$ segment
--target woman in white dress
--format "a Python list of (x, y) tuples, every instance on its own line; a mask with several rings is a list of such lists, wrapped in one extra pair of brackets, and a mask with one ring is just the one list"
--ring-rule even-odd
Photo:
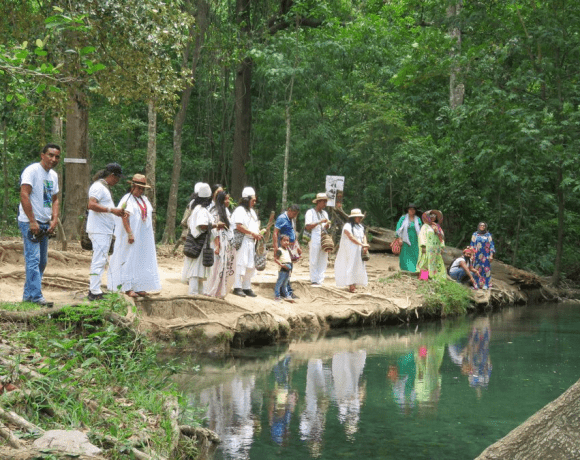
[(108, 290), (113, 291), (120, 290), (131, 297), (146, 296), (147, 292), (161, 290), (161, 285), (158, 270), (155, 241), (152, 220), (152, 207), (147, 197), (143, 195), (145, 189), (151, 187), (146, 184), (146, 176), (139, 174), (135, 174), (130, 182), (131, 186), (130, 192), (121, 199), (118, 207), (125, 210), (125, 218), (116, 217), (114, 234), (116, 238), (113, 253), (110, 260), (108, 274)]
[(230, 196), (222, 190), (217, 192), (214, 202), (213, 212), (212, 215), (215, 222), (224, 224), (223, 228), (215, 228), (212, 232), (212, 236), (216, 255), (209, 279), (206, 284), (205, 294), (212, 297), (224, 298), (233, 286), (235, 270), (235, 261), (236, 251), (232, 244), (233, 234), (233, 226), (231, 223), (231, 214), (229, 210)]
[(344, 225), (342, 232), (340, 244), (335, 263), (335, 278), (337, 287), (344, 287), (348, 286), (350, 292), (355, 292), (356, 285), (366, 286), (368, 282), (365, 263), (362, 259), (362, 254), (368, 252), (368, 246), (365, 234), (364, 227), (361, 223), (364, 216), (359, 209), (353, 209), (349, 217), (349, 222)]
[(245, 234), (240, 248), (237, 252), (233, 294), (243, 297), (257, 297), (251, 288), (251, 279), (255, 272), (255, 242), (262, 239), (260, 232), (260, 223), (256, 213), (253, 209), (257, 200), (255, 190), (251, 187), (245, 187), (242, 192), (242, 197), (240, 201), (240, 205), (235, 209), (232, 215), (232, 220), (235, 225), (235, 229)]
[[(213, 224), (213, 219), (208, 209), (212, 201), (211, 193), (211, 189), (208, 184), (204, 183), (199, 187), (198, 195), (190, 206), (194, 209), (188, 219), (188, 224), (189, 232), (196, 238), (208, 231), (209, 226)], [(208, 277), (210, 269), (204, 266), (202, 262), (202, 252), (197, 258), (193, 258), (185, 256), (182, 274), (182, 282), (189, 285), (188, 295), (197, 295), (203, 292), (203, 283)]]

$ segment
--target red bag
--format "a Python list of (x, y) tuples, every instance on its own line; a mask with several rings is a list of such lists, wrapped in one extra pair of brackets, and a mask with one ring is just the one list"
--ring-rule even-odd
[(400, 238), (396, 238), (391, 244), (390, 246), (393, 254), (398, 255), (399, 255), (401, 251), (402, 241)]

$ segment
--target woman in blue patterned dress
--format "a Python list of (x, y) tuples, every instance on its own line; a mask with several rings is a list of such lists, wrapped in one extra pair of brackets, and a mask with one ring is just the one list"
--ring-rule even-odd
[(476, 250), (475, 257), (473, 265), (475, 269), (479, 271), (480, 275), (480, 288), (487, 289), (491, 286), (491, 265), (495, 252), (495, 248), (492, 236), (487, 229), (487, 224), (481, 221), (478, 225), (478, 230), (473, 233), (470, 245)]

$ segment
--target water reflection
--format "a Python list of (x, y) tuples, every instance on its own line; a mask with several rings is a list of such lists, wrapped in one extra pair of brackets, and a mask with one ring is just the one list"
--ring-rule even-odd
[(467, 376), (469, 385), (477, 390), (478, 397), (481, 397), (481, 390), (487, 387), (491, 378), (492, 367), (489, 348), (491, 339), (491, 333), (490, 322), (488, 318), (481, 318), (474, 322), (466, 344), (462, 341), (449, 346), (448, 351), (452, 361), (460, 367), (462, 374)]
[[(519, 361), (529, 345), (514, 351), (516, 339), (525, 333), (513, 325), (513, 313), (508, 324), (486, 318), (459, 321), (436, 330), (434, 326), (401, 334), (399, 330), (347, 335), (316, 341), (299, 341), (278, 352), (267, 355), (261, 360), (229, 360), (230, 367), (218, 368), (196, 381), (205, 388), (195, 391), (202, 405), (207, 405), (209, 426), (222, 438), (221, 456), (226, 459), (301, 458), (327, 458), (350, 457), (348, 445), (356, 446), (357, 450), (371, 449), (368, 440), (374, 430), (374, 443), (388, 443), (368, 458), (469, 458), (483, 450), (469, 445), (473, 452), (465, 454), (458, 439), (473, 439), (473, 430), (480, 431), (485, 425), (492, 442), (515, 426), (513, 411), (506, 418), (513, 426), (498, 420), (495, 410), (512, 407), (514, 398), (526, 398), (518, 393), (523, 389), (507, 383), (521, 378), (512, 364), (516, 356)], [(433, 445), (422, 446), (427, 457), (396, 453), (394, 448), (407, 442), (412, 446), (418, 441), (412, 433), (423, 428), (423, 438), (430, 432), (439, 433), (436, 444), (449, 451), (439, 457), (431, 452)], [(472, 409), (476, 399), (485, 399), (485, 404), (478, 411), (478, 416), (487, 417), (492, 426), (475, 420)], [(502, 375), (495, 375), (492, 383), (492, 323), (494, 328), (494, 359)], [(544, 382), (550, 387), (559, 387), (553, 380), (557, 375), (551, 371), (545, 373)], [(460, 435), (455, 417), (465, 421), (467, 432)], [(545, 361), (551, 365), (556, 355), (545, 352)], [(518, 408), (531, 402), (531, 397), (518, 401)], [(520, 373), (531, 366), (518, 361)], [(547, 339), (547, 326), (543, 324), (541, 337)], [(446, 427), (450, 427), (447, 440), (441, 437)], [(559, 345), (552, 348), (560, 353), (568, 351)], [(522, 421), (534, 412), (522, 412)], [(517, 396), (506, 394), (512, 388)], [(534, 317), (533, 328), (540, 324)], [(497, 358), (497, 346), (503, 350)], [(467, 420), (476, 424), (469, 428)], [(534, 337), (533, 345), (541, 340)], [(262, 423), (269, 428), (262, 431)]]
[(317, 458), (322, 454), (323, 435), (325, 430), (326, 416), (329, 406), (329, 400), (328, 396), (332, 385), (332, 377), (331, 372), (328, 366), (324, 366), (322, 359), (309, 359), (307, 365), (306, 383), (305, 392), (305, 402), (306, 406), (301, 414), (300, 421), (300, 439), (306, 442), (310, 453), (312, 457)]
[(200, 395), (200, 403), (208, 407), (207, 417), (209, 421), (209, 428), (216, 432), (222, 441), (221, 448), (227, 458), (238, 460), (250, 459), (249, 454), (255, 431), (255, 419), (252, 413), (252, 396), (255, 385), (255, 376), (241, 377), (236, 376), (228, 383), (219, 385), (203, 390)]
[(298, 396), (298, 392), (290, 388), (290, 375), (289, 365), (291, 357), (287, 356), (273, 367), (273, 371), (275, 378), (275, 386), (270, 396), (269, 415), (269, 420), (271, 439), (276, 443), (280, 445), (286, 444), (289, 437), (289, 432), (291, 417), (295, 409)]

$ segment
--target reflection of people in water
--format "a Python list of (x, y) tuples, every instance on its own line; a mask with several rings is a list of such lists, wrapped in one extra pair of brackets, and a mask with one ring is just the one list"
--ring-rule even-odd
[(400, 356), (397, 361), (397, 366), (390, 366), (387, 376), (393, 382), (393, 397), (403, 414), (409, 415), (415, 406), (416, 395), (414, 386), (416, 371), (414, 353), (411, 352)]
[(284, 359), (277, 363), (273, 370), (275, 377), (275, 386), (270, 398), (269, 413), (269, 422), (271, 430), (271, 439), (279, 445), (285, 444), (289, 437), (289, 429), (292, 412), (294, 412), (298, 395), (297, 390), (290, 390), (290, 374), (289, 365), (291, 357), (287, 355)]
[(360, 413), (366, 394), (366, 384), (361, 379), (366, 359), (366, 353), (363, 349), (356, 352), (340, 352), (335, 354), (332, 359), (333, 395), (338, 407), (338, 420), (343, 424), (347, 436), (347, 440), (351, 441), (354, 440), (354, 435), (358, 430), (358, 424), (360, 417)]
[(329, 395), (331, 384), (331, 379), (330, 370), (326, 367), (324, 367), (321, 359), (310, 359), (308, 362), (306, 379), (305, 400), (306, 406), (300, 417), (300, 433), (302, 441), (306, 441), (311, 455), (314, 459), (320, 457), (322, 453), (322, 446), (323, 436), (325, 429), (326, 415), (329, 405)]
[(467, 346), (463, 347), (459, 344), (451, 345), (448, 348), (449, 354), (454, 363), (460, 366), (462, 374), (468, 376), (468, 381), (470, 386), (476, 388), (479, 397), (481, 394), (481, 389), (488, 386), (492, 370), (489, 348), (491, 335), (490, 324), (488, 318), (480, 318), (473, 323), (473, 327), (468, 338)]
[(235, 377), (231, 382), (215, 386), (202, 391), (200, 395), (200, 404), (208, 406), (207, 418), (209, 419), (209, 428), (217, 433), (222, 441), (220, 446), (226, 458), (233, 458), (241, 460), (249, 459), (249, 454), (254, 434), (254, 422), (252, 412), (252, 402), (251, 395), (255, 385), (254, 375), (249, 377)]
[(414, 355), (416, 367), (415, 388), (416, 398), (419, 408), (426, 409), (436, 410), (440, 395), (442, 378), (439, 370), (441, 366), (445, 350), (443, 345), (441, 346), (432, 346), (430, 347), (422, 346), (416, 351)]

